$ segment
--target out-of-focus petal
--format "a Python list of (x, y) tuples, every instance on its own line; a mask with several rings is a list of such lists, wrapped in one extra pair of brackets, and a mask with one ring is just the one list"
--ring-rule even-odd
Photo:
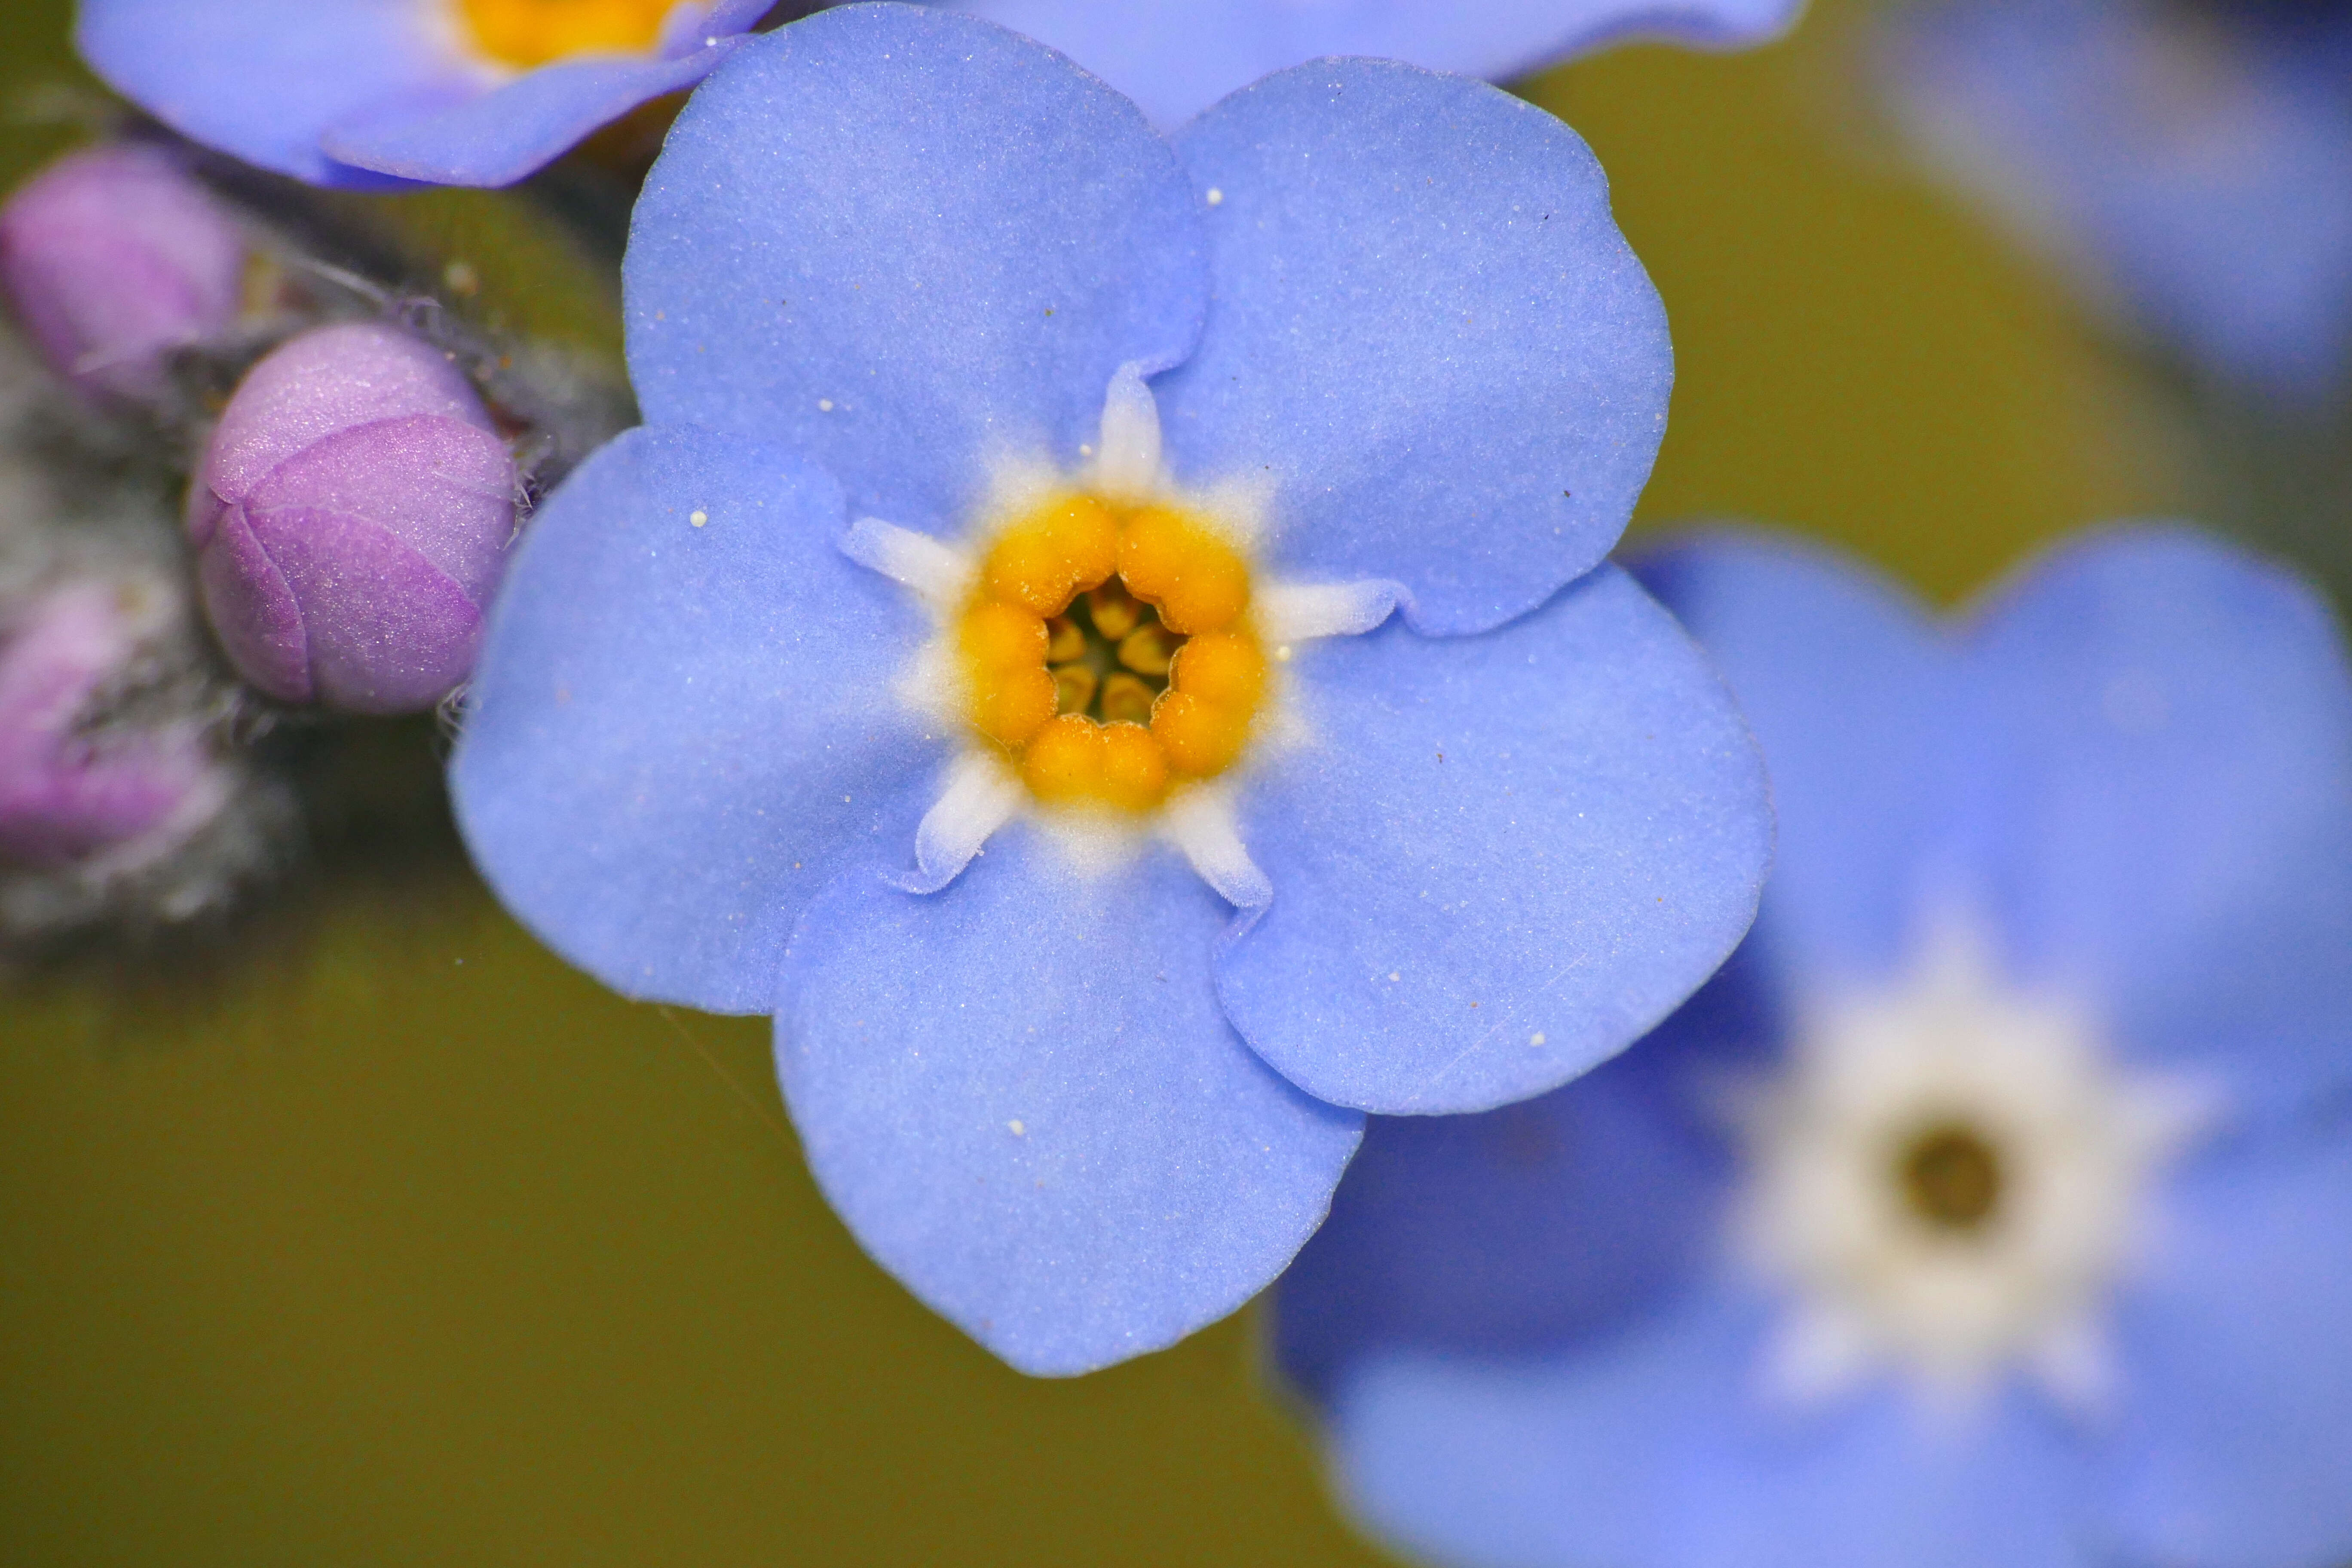
[(2060, 1426), (2023, 1400), (2007, 1396), (1966, 1418), (1941, 1424), (1891, 1388), (1818, 1415), (1759, 1405), (1754, 1395), (1761, 1319), (1753, 1305), (1731, 1296), (1694, 1291), (1685, 1301), (1549, 1362), (1486, 1364), (1462, 1358), (1396, 1355), (1372, 1360), (1350, 1374), (1339, 1394), (1332, 1440), (1340, 1485), (1359, 1516), (1381, 1535), (1433, 1560), (1468, 1568), (1716, 1568), (1733, 1563), (1744, 1568), (2081, 1568), (2076, 1504), (2083, 1468)]
[(1205, 214), (1215, 301), (1197, 354), (1159, 386), (1169, 448), (1183, 479), (1272, 485), (1271, 560), (1288, 576), (1319, 580), (1393, 579), (1417, 629), (1440, 635), (1481, 631), (1531, 609), (1600, 561), (1623, 531), (1663, 437), (1673, 362), (1663, 305), (1612, 218), (1604, 174), (1583, 142), (1555, 117), (1486, 85), (1377, 60), (1330, 60), (1294, 68), (1232, 97), (1187, 129), (1178, 142)]
[(1219, 990), (1238, 1028), (1291, 1081), (1330, 1101), (1391, 1114), (1483, 1110), (1551, 1089), (1625, 1047), (1700, 985), (1747, 931), (1769, 855), (1772, 830), (1759, 757), (1720, 681), (1675, 621), (1619, 570), (1604, 567), (1537, 613), (1482, 637), (1430, 639), (1400, 626), (1300, 648), (1292, 699), (1304, 736), (1271, 754), (1243, 794), (1243, 840), (1274, 885), (1273, 903), (1219, 958)]
[(2150, 1276), (2125, 1297), (2116, 1337), (2127, 1375), (2118, 1391), (2106, 1531), (2123, 1555), (2134, 1561), (2194, 1563), (2208, 1568), (2273, 1568), (2277, 1563), (2330, 1563), (2352, 1558), (2352, 1447), (2344, 1441), (2345, 1414), (2352, 1396), (2352, 1139), (2340, 1120), (2309, 1135), (2233, 1148), (2184, 1167), (2169, 1195), (2165, 1233)]
[(1276, 1296), (1273, 1344), (1284, 1376), (1320, 1405), (1349, 1362), (1389, 1349), (1487, 1357), (1543, 1354), (1607, 1327), (1706, 1266), (1729, 1171), (1721, 1142), (1689, 1136), (1696, 1105), (1685, 1104), (1687, 1053), (1667, 1036), (1725, 983), (1722, 975), (1635, 1048), (1550, 1095), (1476, 1116), (1373, 1118), (1326, 1222), (1283, 1276)]
[(1040, 1374), (1076, 1374), (1165, 1345), (1233, 1310), (1274, 1278), (1323, 1217), (1332, 1188), (1360, 1137), (1361, 1118), (1303, 1096), (1258, 1060), (1225, 1024), (1211, 985), (1207, 959), (1227, 908), (1176, 856), (1156, 850), (1121, 868), (1080, 872), (1035, 828), (1009, 827), (942, 893), (916, 896), (889, 886), (877, 865), (852, 867), (810, 907), (793, 942), (777, 1023), (780, 1079), (817, 1179), (865, 1247), (922, 1299), (1016, 1367)]
[(528, 72), (491, 90), (452, 95), (446, 101), (411, 100), (363, 108), (322, 128), (322, 146), (340, 163), (416, 181), (445, 184), (502, 186), (520, 180), (562, 154), (588, 134), (656, 96), (691, 86), (709, 73), (741, 39), (724, 37), (688, 55), (659, 60), (583, 59), (559, 63)]
[(360, 110), (405, 100), (446, 99), (479, 90), (480, 74), (436, 36), (433, 8), (407, 0), (79, 0), (75, 41), (85, 61), (114, 89), (185, 136), (259, 166), (320, 184), (385, 188), (399, 183), (383, 174), (342, 165), (323, 153), (319, 142), (324, 129)]
[(1795, 541), (1727, 531), (1698, 534), (1634, 557), (1631, 568), (1699, 641), (1731, 689), (1762, 747), (1779, 819), (1779, 852), (1754, 938), (1772, 955), (1771, 971), (1799, 990), (1889, 973), (1910, 948), (1924, 901), (1948, 890), (1935, 884), (1949, 868), (1953, 782), (1969, 743), (1956, 730), (1956, 658), (1949, 635), (1894, 587)]
[(645, 427), (626, 434), (586, 462), (542, 508), (518, 549), (490, 620), (452, 774), (457, 811), (476, 860), (505, 902), (558, 952), (622, 993), (724, 1011), (764, 1011), (772, 1005), (778, 962), (798, 911), (878, 828), (886, 801), (945, 752), (893, 695), (891, 682), (927, 632), (920, 614), (896, 585), (850, 563), (835, 546), (845, 522), (838, 487), (803, 460), (732, 436)]
[(812, 454), (844, 482), (853, 510), (940, 532), (965, 521), (999, 458), (1074, 465), (1096, 435), (1113, 374), (1130, 362), (1149, 374), (1190, 352), (1205, 303), (1206, 271), (1192, 195), (1171, 151), (1128, 102), (1043, 47), (969, 17), (899, 5), (856, 6), (820, 15), (747, 43), (695, 95), (674, 128), (637, 207), (625, 275), (632, 373), (649, 418), (742, 431)]
[(1063, 50), (1140, 104), (1157, 123), (1172, 127), (1257, 79), (1318, 57), (1346, 55), (1400, 59), (1423, 68), (1495, 79), (1512, 78), (1624, 37), (1658, 37), (1716, 47), (1758, 42), (1791, 24), (1802, 0), (1454, 0), (1440, 5), (1422, 0), (950, 0), (956, 8), (989, 17)]
[(1971, 830), (1993, 911), (2023, 965), (2099, 1003), (2121, 1048), (2193, 1071), (2224, 1073), (2232, 1100), (2248, 1111), (2341, 1089), (2352, 1074), (2352, 675), (2333, 615), (2312, 589), (2291, 574), (2184, 528), (2116, 529), (2062, 549), (1991, 604), (1969, 648), (1986, 732), (2000, 743), (1969, 771), (1977, 804)]

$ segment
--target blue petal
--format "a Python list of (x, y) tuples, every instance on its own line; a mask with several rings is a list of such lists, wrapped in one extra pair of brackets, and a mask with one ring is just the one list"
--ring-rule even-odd
[(1263, 77), (1322, 56), (1351, 55), (1399, 59), (1426, 68), (1493, 79), (1509, 79), (1627, 37), (1657, 37), (1702, 45), (1732, 46), (1758, 41), (1790, 24), (1802, 0), (1454, 0), (1440, 5), (1408, 0), (950, 0), (954, 7), (1002, 23), (1061, 49), (1138, 102), (1160, 124), (1174, 127), (1213, 102)]
[(584, 136), (654, 97), (694, 84), (713, 69), (740, 39), (721, 38), (718, 44), (673, 59), (635, 61), (584, 60), (553, 65), (523, 74), (500, 88), (452, 101), (407, 101), (387, 106), (373, 105), (338, 120), (322, 136), (327, 153), (343, 163), (413, 180), (448, 184), (495, 186), (516, 183), (562, 154)]
[(1206, 962), (1227, 908), (1174, 856), (1156, 850), (1122, 868), (1082, 876), (1034, 828), (1008, 827), (944, 893), (915, 896), (886, 885), (877, 864), (848, 870), (810, 907), (792, 946), (777, 1034), (780, 1079), (817, 1180), (868, 1251), (927, 1302), (1015, 1366), (1036, 1374), (1074, 1374), (1164, 1346), (1237, 1308), (1276, 1275), (1323, 1217), (1333, 1187), (1360, 1136), (1361, 1118), (1310, 1100), (1274, 1075), (1234, 1037), (1217, 1008)]
[(1219, 991), (1237, 1027), (1279, 1071), (1320, 1099), (1388, 1114), (1479, 1110), (1542, 1092), (1592, 1067), (1649, 1029), (1721, 963), (1749, 924), (1770, 848), (1771, 826), (1760, 762), (1729, 697), (1682, 630), (1622, 572), (1605, 566), (1538, 613), (1479, 637), (1429, 639), (1397, 626), (1301, 648), (1292, 696), (1307, 736), (1272, 753), (1243, 795), (1243, 837), (1276, 889), (1270, 906), (1220, 957)]
[(1782, 537), (1727, 532), (1698, 534), (1634, 559), (1632, 569), (1702, 644), (1734, 692), (1763, 750), (1779, 819), (1779, 851), (1754, 937), (1772, 957), (1771, 968), (1798, 992), (1889, 973), (1906, 956), (1926, 900), (1950, 875), (1952, 784), (1970, 753), (1958, 710), (1957, 662), (1951, 638), (1916, 602), (1846, 561)]
[(1181, 170), (1134, 107), (1041, 46), (967, 17), (897, 5), (856, 5), (814, 16), (745, 44), (692, 97), (637, 205), (625, 274), (632, 374), (649, 418), (757, 433), (815, 456), (845, 482), (853, 510), (936, 531), (960, 524), (981, 495), (990, 461), (1003, 457), (1072, 463), (1095, 437), (1113, 372), (1130, 361), (1150, 374), (1190, 352), (1205, 303), (1203, 245)]
[(355, 113), (401, 100), (442, 100), (478, 89), (475, 68), (450, 53), (435, 34), (433, 8), (415, 0), (80, 0), (76, 43), (86, 62), (115, 89), (189, 138), (259, 166), (320, 184), (390, 189), (399, 182), (336, 163), (320, 146), (324, 130)]
[(1729, 1297), (1698, 1294), (1570, 1357), (1494, 1364), (1402, 1355), (1370, 1363), (1343, 1386), (1335, 1420), (1335, 1462), (1354, 1510), (1378, 1533), (1435, 1562), (1489, 1568), (2079, 1568), (2084, 1560), (2073, 1514), (2083, 1467), (2062, 1433), (2020, 1398), (2003, 1399), (1971, 1426), (1937, 1426), (1891, 1388), (1810, 1417), (1761, 1405), (1751, 1396), (1760, 1334), (1754, 1311)]
[(838, 487), (802, 459), (734, 437), (681, 429), (638, 428), (599, 451), (540, 510), (521, 542), (490, 618), (451, 776), (457, 811), (476, 860), (507, 905), (561, 954), (622, 993), (722, 1011), (767, 1011), (793, 919), (877, 826), (885, 798), (921, 776), (940, 750), (892, 696), (890, 681), (927, 633), (908, 595), (837, 552), (843, 510)]
[(2037, 0), (2032, 5), (1945, 4), (1903, 14), (1882, 54), (1890, 95), (1929, 155), (1961, 184), (2078, 275), (2093, 295), (2224, 374), (2300, 396), (2341, 387), (2352, 349), (2352, 31), (2340, 7), (2238, 5), (2221, 17), (2117, 0)]
[(1482, 631), (1534, 607), (1601, 560), (1625, 527), (1664, 433), (1673, 366), (1664, 307), (1611, 217), (1604, 175), (1582, 141), (1550, 114), (1485, 85), (1378, 61), (1336, 59), (1274, 76), (1220, 104), (1182, 133), (1179, 145), (1207, 214), (1214, 307), (1197, 354), (1157, 389), (1178, 474), (1190, 482), (1272, 481), (1275, 565), (1294, 578), (1395, 580), (1416, 628), (1439, 635)]
[(2262, 1568), (2352, 1560), (2352, 1129), (2338, 1121), (2304, 1141), (2277, 1140), (2187, 1167), (2171, 1195), (2159, 1268), (2126, 1300), (2118, 1332), (2126, 1374), (2118, 1412), (2109, 1529), (2123, 1554), (2136, 1561), (2195, 1563), (2202, 1568)]
[(1703, 1016), (1719, 1029), (1727, 970), (1637, 1047), (1569, 1086), (1535, 1100), (1476, 1116), (1375, 1118), (1335, 1197), (1330, 1215), (1278, 1283), (1273, 1342), (1283, 1374), (1318, 1403), (1327, 1402), (1348, 1363), (1391, 1346), (1492, 1357), (1552, 1350), (1608, 1326), (1710, 1261), (1730, 1165), (1720, 1138), (1695, 1136), (1686, 1024)]
[(2241, 1107), (2255, 1113), (2346, 1085), (2352, 1069), (2352, 679), (2332, 615), (2313, 590), (2288, 574), (2185, 529), (2137, 528), (2095, 536), (2042, 562), (1992, 607), (1971, 641), (1972, 675), (2006, 748), (1969, 770), (1979, 787), (1975, 858), (1988, 879), (1994, 912), (2021, 962), (2105, 1005), (2117, 1038), (2140, 1056), (2217, 1075), (2226, 1069)]

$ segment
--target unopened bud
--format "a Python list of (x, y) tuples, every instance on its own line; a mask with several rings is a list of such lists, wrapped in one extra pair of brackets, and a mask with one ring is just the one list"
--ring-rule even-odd
[(0, 279), (20, 321), (48, 365), (87, 393), (111, 399), (151, 402), (163, 393), (165, 362), (173, 350), (223, 334), (237, 317), (247, 247), (235, 221), (166, 149), (128, 142), (79, 152), (62, 157), (0, 205)]
[(471, 672), (484, 609), (501, 573), (513, 526), (517, 472), (472, 384), (441, 352), (402, 330), (372, 323), (322, 328), (292, 340), (257, 363), (236, 390), (214, 433), (191, 494), (187, 526), (198, 553), (205, 607), (221, 643), (247, 681), (276, 698), (376, 714), (428, 708)]
[(167, 605), (165, 588), (135, 577), (71, 579), (33, 596), (0, 629), (0, 866), (38, 871), (133, 871), (174, 850), (218, 816), (232, 794), (232, 771), (217, 760), (202, 722), (178, 711), (146, 721), (91, 722), (109, 694), (132, 679)]

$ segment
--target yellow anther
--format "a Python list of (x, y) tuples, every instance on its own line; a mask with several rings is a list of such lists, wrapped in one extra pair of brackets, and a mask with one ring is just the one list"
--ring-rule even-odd
[(1249, 715), (1195, 697), (1185, 691), (1171, 689), (1156, 703), (1151, 719), (1151, 732), (1165, 752), (1171, 773), (1190, 777), (1209, 777), (1222, 772), (1236, 759), (1249, 731)]
[(1105, 582), (1116, 566), (1119, 531), (1117, 518), (1099, 500), (1074, 494), (1055, 500), (1020, 519), (997, 538), (986, 559), (982, 575), (987, 592), (996, 599), (1023, 605), (1043, 616), (1061, 614), (1077, 592)]
[(1170, 507), (1119, 508), (1084, 494), (1066, 494), (1016, 518), (992, 541), (953, 634), (969, 689), (968, 715), (972, 728), (1011, 752), (1025, 785), (1038, 800), (1146, 812), (1163, 805), (1172, 781), (1212, 777), (1233, 764), (1249, 741), (1267, 685), (1269, 659), (1246, 619), (1252, 589), (1247, 563), (1231, 543), (1203, 522)]
[(1084, 655), (1087, 645), (1085, 630), (1067, 616), (1057, 616), (1047, 621), (1049, 637), (1045, 658), (1048, 664), (1060, 665), (1080, 658)]
[(993, 684), (981, 685), (974, 691), (971, 705), (972, 722), (983, 734), (1007, 747), (1017, 748), (1027, 742), (1055, 716), (1059, 705), (1057, 682), (1041, 665), (1033, 668), (998, 671)]
[(1044, 619), (1022, 607), (985, 599), (973, 605), (963, 616), (959, 630), (962, 655), (979, 670), (996, 671), (1045, 665), (1050, 644)]
[(1164, 799), (1170, 777), (1166, 759), (1149, 730), (1127, 721), (1104, 724), (1076, 715), (1063, 715), (1045, 726), (1029, 745), (1022, 759), (1022, 777), (1038, 798), (1055, 802), (1091, 801), (1134, 812), (1152, 809)]
[(1066, 714), (1055, 718), (1041, 729), (1022, 756), (1021, 775), (1034, 795), (1046, 801), (1064, 801), (1089, 797), (1100, 783), (1103, 768), (1102, 727), (1084, 716)]
[(1093, 589), (1087, 595), (1089, 615), (1097, 633), (1108, 641), (1115, 644), (1126, 637), (1139, 623), (1143, 614), (1143, 606), (1119, 582), (1112, 581)]
[(480, 52), (503, 65), (525, 70), (582, 55), (645, 55), (655, 49), (674, 0), (459, 0), (464, 21)]
[(1153, 621), (1140, 626), (1121, 639), (1118, 647), (1118, 659), (1126, 668), (1142, 675), (1157, 678), (1166, 677), (1172, 658), (1181, 641), (1159, 622)]
[(1148, 506), (1133, 513), (1118, 538), (1118, 571), (1130, 593), (1159, 606), (1160, 618), (1173, 631), (1187, 636), (1225, 629), (1238, 620), (1249, 604), (1250, 577), (1247, 566), (1232, 546), (1196, 522), (1171, 510)]
[(1052, 673), (1056, 687), (1058, 712), (1065, 714), (1083, 713), (1093, 699), (1097, 686), (1097, 678), (1094, 671), (1083, 665), (1069, 665), (1055, 668)]
[(1241, 713), (1254, 712), (1264, 692), (1266, 665), (1262, 647), (1253, 637), (1231, 632), (1204, 634), (1186, 641), (1175, 654), (1171, 681), (1189, 696), (1220, 708)]
[(1104, 679), (1101, 689), (1103, 716), (1107, 721), (1142, 724), (1150, 722), (1157, 695), (1150, 686), (1134, 675), (1124, 671), (1113, 671)]
[(1170, 768), (1164, 751), (1148, 729), (1135, 722), (1114, 721), (1102, 725), (1103, 744), (1100, 796), (1112, 805), (1132, 811), (1143, 811), (1157, 806), (1165, 796), (1170, 780)]

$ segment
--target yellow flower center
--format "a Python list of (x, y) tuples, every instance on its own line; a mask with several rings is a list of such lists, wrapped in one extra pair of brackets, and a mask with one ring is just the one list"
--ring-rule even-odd
[(674, 0), (457, 0), (467, 29), (479, 51), (501, 65), (527, 70), (581, 55), (643, 55), (653, 51)]
[(1123, 505), (1087, 493), (1067, 493), (1015, 518), (993, 540), (955, 628), (972, 727), (1012, 754), (1024, 783), (1042, 801), (1102, 805), (1134, 813), (1154, 810), (1178, 784), (1220, 774), (1241, 755), (1260, 709), (1266, 680), (1266, 655), (1250, 619), (1252, 575), (1240, 552), (1199, 519), (1165, 504)]

